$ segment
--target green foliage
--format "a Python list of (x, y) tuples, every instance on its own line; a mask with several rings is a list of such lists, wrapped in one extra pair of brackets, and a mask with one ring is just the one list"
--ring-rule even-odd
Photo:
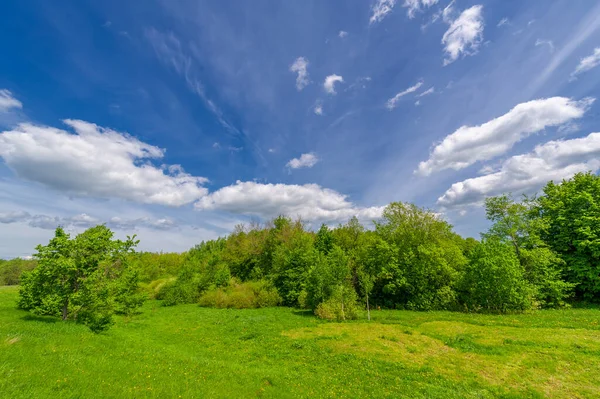
[(306, 289), (306, 305), (315, 310), (315, 314), (322, 318), (343, 320), (347, 318), (352, 318), (355, 314), (357, 296), (351, 281), (351, 260), (339, 246), (334, 245), (328, 255), (320, 255), (315, 264), (310, 271)]
[(200, 306), (207, 307), (244, 309), (270, 307), (279, 305), (281, 302), (281, 298), (276, 290), (266, 281), (239, 282), (234, 280), (227, 286), (218, 288), (214, 288), (202, 294), (199, 300)]
[(24, 272), (30, 271), (34, 269), (36, 265), (36, 260), (27, 260), (19, 258), (9, 260), (0, 260), (0, 286), (5, 285), (19, 285), (21, 276)]
[(449, 309), (456, 306), (456, 297), (454, 293), (454, 287), (467, 262), (456, 234), (452, 232), (451, 226), (434, 214), (411, 204), (392, 203), (384, 209), (382, 222), (376, 223), (376, 233), (388, 245), (385, 251), (391, 253), (387, 258), (395, 260), (394, 264), (388, 263), (388, 269), (381, 273), (381, 280), (377, 297), (389, 306), (418, 310)]
[(301, 223), (299, 221), (291, 224), (284, 224), (274, 230), (278, 233), (274, 236), (274, 240), (280, 244), (272, 249), (272, 262), (271, 271), (269, 277), (278, 291), (282, 298), (283, 304), (287, 306), (298, 306), (298, 297), (305, 288), (306, 282), (310, 268), (314, 265), (318, 258), (318, 252), (314, 249), (313, 236), (305, 232)]
[(531, 249), (522, 249), (520, 252), (520, 259), (521, 263), (524, 268), (524, 278), (536, 288), (535, 297), (540, 307), (547, 308), (555, 308), (569, 305), (565, 302), (571, 297), (575, 284), (563, 280), (562, 272), (565, 262), (553, 251), (549, 248), (545, 247), (538, 247)]
[(559, 184), (549, 182), (544, 189), (543, 194), (537, 201), (537, 209), (539, 216), (545, 223), (545, 227), (542, 231), (542, 239), (565, 261), (564, 270), (568, 281), (577, 285), (575, 289), (578, 296), (586, 300), (600, 301), (600, 177), (591, 173), (581, 174), (575, 175), (571, 180), (566, 180)]
[(333, 235), (328, 227), (323, 223), (316, 235), (315, 240), (315, 248), (320, 252), (326, 255), (332, 250), (334, 239)]
[(177, 275), (184, 264), (187, 254), (171, 253), (162, 253), (141, 252), (129, 254), (128, 260), (131, 266), (139, 271), (139, 278), (140, 282), (148, 283), (155, 280), (167, 278)]
[(462, 302), (468, 310), (475, 311), (481, 310), (491, 312), (505, 312), (529, 310), (533, 307), (535, 288), (525, 280), (523, 269), (511, 245), (495, 239), (487, 239), (473, 249), (470, 259), (460, 283), (460, 288), (463, 293)]
[(344, 285), (334, 287), (330, 296), (324, 301), (318, 304), (314, 312), (318, 317), (322, 319), (340, 321), (356, 319), (358, 318), (359, 312), (357, 304), (357, 297), (354, 290), (345, 285)]
[(138, 275), (127, 263), (128, 256), (137, 242), (130, 238), (125, 241), (113, 240), (113, 234), (104, 224), (87, 230), (73, 239), (61, 228), (57, 228), (53, 239), (46, 246), (38, 245), (35, 257), (38, 263), (36, 268), (22, 276), (18, 307), (38, 315), (60, 316), (63, 320), (72, 319), (87, 325), (95, 332), (107, 329), (111, 324), (112, 316), (115, 311), (131, 314), (141, 305), (143, 297), (137, 294), (138, 284)]
[(195, 272), (193, 268), (188, 266), (183, 268), (177, 278), (162, 285), (155, 298), (163, 300), (163, 306), (172, 306), (180, 304), (193, 303), (197, 302), (202, 292), (208, 288), (208, 284), (206, 284), (200, 274)]
[(565, 263), (548, 246), (541, 238), (546, 227), (546, 222), (540, 218), (536, 208), (535, 201), (526, 198), (521, 202), (516, 202), (508, 195), (498, 196), (486, 199), (486, 212), (490, 220), (494, 223), (484, 237), (510, 244), (523, 269), (523, 276), (526, 281), (535, 288), (535, 300), (540, 307), (557, 307), (566, 305), (565, 299), (571, 296), (574, 285), (563, 280), (562, 272)]

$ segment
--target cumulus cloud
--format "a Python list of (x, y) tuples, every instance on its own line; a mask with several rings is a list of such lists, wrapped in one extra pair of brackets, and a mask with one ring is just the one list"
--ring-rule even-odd
[(345, 38), (348, 34), (348, 32), (346, 31), (341, 30), (340, 32), (339, 30), (338, 36), (341, 38)]
[(453, 184), (437, 202), (441, 206), (448, 208), (480, 203), (487, 197), (501, 194), (506, 192), (519, 193), (535, 193), (543, 187), (550, 180), (558, 181), (569, 178), (579, 172), (596, 171), (600, 170), (600, 133), (591, 133), (586, 137), (562, 141), (551, 141), (537, 147), (530, 153), (511, 157), (503, 163), (498, 171), (487, 175), (469, 179)]
[(0, 223), (4, 224), (21, 223), (25, 223), (31, 227), (53, 230), (60, 226), (67, 228), (82, 228), (86, 229), (100, 224), (104, 224), (113, 229), (130, 231), (143, 227), (158, 230), (169, 230), (178, 226), (172, 219), (166, 218), (161, 218), (157, 219), (153, 218), (145, 217), (134, 219), (127, 219), (116, 217), (104, 221), (84, 213), (67, 217), (50, 216), (41, 214), (32, 215), (27, 212), (10, 212), (8, 213), (0, 213)]
[(10, 91), (5, 89), (0, 89), (0, 112), (5, 112), (13, 108), (17, 108), (22, 109), (22, 103), (14, 97)]
[(262, 184), (254, 182), (244, 182), (238, 181), (233, 185), (224, 187), (199, 200), (195, 205), (197, 210), (217, 210), (269, 219), (283, 214), (293, 217), (299, 217), (307, 221), (344, 221), (356, 215), (360, 220), (373, 220), (381, 217), (383, 207), (372, 207), (366, 208), (358, 207), (348, 200), (346, 196), (335, 191), (321, 187), (315, 184), (298, 185), (276, 184)]
[(423, 84), (423, 81), (419, 81), (414, 85), (403, 91), (398, 93), (393, 97), (388, 100), (386, 104), (386, 107), (390, 110), (394, 109), (396, 107), (397, 103), (400, 99), (401, 98), (406, 95), (414, 92), (420, 88)]
[(326, 77), (323, 86), (326, 92), (330, 94), (336, 94), (335, 87), (335, 83), (340, 82), (338, 83), (342, 83), (344, 82), (343, 77), (335, 74), (333, 74)]
[(291, 72), (297, 73), (296, 82), (296, 87), (299, 92), (309, 84), (309, 75), (307, 69), (309, 64), (308, 60), (303, 57), (298, 57), (290, 67)]
[(207, 189), (200, 185), (209, 181), (205, 178), (193, 176), (187, 173), (178, 165), (156, 167), (151, 163), (164, 157), (164, 150), (140, 141), (134, 137), (79, 120), (64, 120), (66, 124), (74, 130), (75, 134), (56, 128), (25, 123), (12, 130), (0, 133), (0, 156), (9, 167), (21, 178), (36, 182), (68, 194), (104, 198), (119, 198), (140, 203), (179, 206), (193, 202), (207, 194)]
[[(472, 55), (476, 53), (483, 39), (484, 22), (482, 13), (483, 9), (483, 5), (475, 5), (465, 10), (455, 19), (450, 22), (450, 27), (444, 34), (442, 40), (446, 54), (443, 65), (447, 65), (455, 61), (462, 55)], [(446, 10), (444, 10), (444, 19), (447, 20), (451, 18), (446, 16)]]
[(300, 158), (295, 158), (289, 161), (286, 166), (293, 169), (304, 168), (310, 168), (314, 166), (319, 160), (317, 156), (313, 153), (305, 153), (300, 156)]
[(437, 4), (439, 0), (405, 0), (402, 6), (407, 8), (407, 14), (410, 19), (414, 18), (417, 12), (425, 9)]
[(539, 99), (519, 104), (507, 113), (497, 118), (477, 126), (462, 126), (453, 133), (444, 138), (441, 143), (437, 144), (432, 151), (428, 160), (419, 164), (418, 173), (425, 175), (446, 169), (460, 170), (467, 167), (478, 161), (489, 160), (506, 152), (516, 143), (533, 134), (551, 126), (558, 126), (583, 116), (595, 99), (588, 98), (578, 101), (574, 101), (564, 97), (553, 97), (546, 99)]
[(372, 10), (372, 14), (370, 18), (370, 24), (379, 22), (385, 18), (393, 9), (395, 5), (397, 0), (377, 0), (375, 4), (373, 5)]
[(580, 74), (590, 70), (600, 65), (600, 47), (594, 49), (594, 52), (590, 55), (581, 59), (575, 70), (573, 71), (571, 75), (573, 78)]

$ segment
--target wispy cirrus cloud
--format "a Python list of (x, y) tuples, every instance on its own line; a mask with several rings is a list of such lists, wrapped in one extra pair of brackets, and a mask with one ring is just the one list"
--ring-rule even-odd
[(388, 14), (392, 12), (397, 0), (377, 0), (372, 7), (372, 13), (369, 22), (371, 24), (379, 22), (385, 18)]
[(402, 6), (407, 9), (407, 16), (411, 19), (415, 17), (417, 13), (438, 3), (439, 0), (405, 0)]
[(580, 74), (588, 71), (600, 65), (600, 46), (594, 49), (592, 54), (581, 59), (575, 70), (571, 73), (571, 77), (574, 78)]
[(5, 112), (11, 109), (15, 108), (22, 109), (22, 103), (14, 97), (10, 90), (4, 89), (0, 89), (0, 112)]
[(394, 109), (396, 107), (399, 100), (406, 95), (412, 93), (416, 91), (423, 85), (423, 81), (421, 80), (414, 85), (401, 92), (397, 93), (394, 97), (390, 98), (386, 103), (386, 107), (390, 110)]

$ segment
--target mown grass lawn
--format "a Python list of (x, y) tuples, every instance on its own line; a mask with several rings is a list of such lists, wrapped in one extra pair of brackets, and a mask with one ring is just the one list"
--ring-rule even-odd
[(96, 335), (83, 326), (47, 318), (34, 317), (15, 309), (16, 288), (0, 287), (0, 398), (115, 398), (146, 397), (168, 398), (333, 397), (446, 398), (474, 398), (511, 397), (600, 398), (600, 311), (596, 309), (575, 309), (506, 316), (473, 315), (445, 312), (374, 311), (372, 322), (327, 323), (318, 320), (309, 314), (286, 308), (250, 310), (219, 310), (190, 305), (167, 308), (154, 301), (145, 303), (143, 314), (128, 320), (121, 317), (108, 333)]

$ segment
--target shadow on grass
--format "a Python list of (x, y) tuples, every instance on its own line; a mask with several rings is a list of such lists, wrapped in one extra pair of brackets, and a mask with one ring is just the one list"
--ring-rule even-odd
[(316, 316), (312, 310), (301, 310), (295, 309), (297, 310), (293, 310), (292, 313), (293, 314), (297, 316), (313, 318)]
[(52, 324), (59, 322), (60, 320), (57, 318), (49, 316), (41, 316), (29, 314), (24, 316), (20, 319), (27, 321), (34, 321)]

